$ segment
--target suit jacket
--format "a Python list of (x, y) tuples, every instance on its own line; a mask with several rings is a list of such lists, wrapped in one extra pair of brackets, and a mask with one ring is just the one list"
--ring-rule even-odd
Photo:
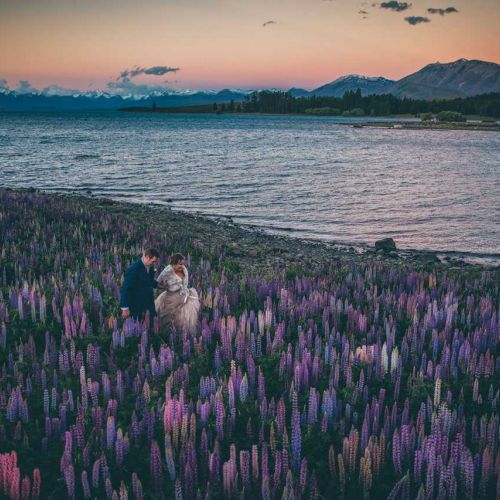
[(154, 293), (153, 289), (157, 287), (158, 283), (154, 278), (154, 269), (151, 267), (148, 273), (141, 258), (135, 262), (126, 270), (124, 280), (120, 292), (120, 305), (122, 308), (129, 307), (131, 317), (142, 317), (149, 309), (151, 318), (155, 315)]

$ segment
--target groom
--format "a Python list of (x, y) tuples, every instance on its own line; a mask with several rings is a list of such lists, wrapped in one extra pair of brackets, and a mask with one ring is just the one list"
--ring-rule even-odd
[(149, 310), (151, 321), (155, 315), (154, 293), (153, 289), (157, 287), (158, 283), (154, 278), (154, 266), (159, 262), (159, 252), (153, 248), (149, 248), (143, 254), (142, 258), (133, 263), (126, 271), (123, 283), (120, 292), (120, 305), (123, 319), (130, 317), (137, 319), (143, 319), (147, 311)]

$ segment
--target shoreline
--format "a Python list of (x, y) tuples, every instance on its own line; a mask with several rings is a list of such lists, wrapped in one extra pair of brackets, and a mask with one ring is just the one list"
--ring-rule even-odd
[(404, 130), (438, 130), (442, 131), (455, 130), (464, 130), (496, 132), (500, 132), (500, 126), (498, 122), (489, 125), (478, 122), (465, 122), (461, 123), (457, 122), (452, 123), (438, 122), (433, 122), (429, 123), (425, 122), (395, 121), (376, 122), (358, 121), (360, 122), (340, 123), (342, 125), (348, 125), (355, 128), (366, 128), (364, 127)]
[(170, 234), (189, 238), (202, 253), (209, 252), (216, 248), (223, 249), (229, 264), (236, 270), (265, 274), (292, 269), (305, 273), (310, 266), (327, 266), (334, 260), (340, 259), (346, 263), (351, 263), (371, 261), (388, 263), (394, 266), (411, 264), (420, 267), (430, 266), (451, 269), (486, 269), (500, 271), (500, 254), (462, 252), (458, 251), (439, 251), (419, 249), (398, 249), (388, 252), (376, 251), (374, 247), (368, 244), (352, 244), (270, 233), (263, 228), (256, 226), (247, 226), (233, 222), (230, 217), (213, 216), (174, 209), (166, 205), (137, 203), (96, 196), (90, 193), (48, 191), (32, 188), (13, 188), (0, 186), (0, 190), (29, 193), (44, 197), (55, 197), (95, 210), (104, 210), (112, 214), (125, 217), (134, 224), (144, 224), (145, 229), (151, 225)]

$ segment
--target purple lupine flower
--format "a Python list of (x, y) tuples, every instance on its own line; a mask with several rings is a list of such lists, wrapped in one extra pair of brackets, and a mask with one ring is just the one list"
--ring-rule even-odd
[(7, 343), (7, 328), (5, 322), (2, 321), (0, 331), (0, 347), (4, 350), (6, 349)]
[(106, 437), (107, 449), (110, 450), (114, 448), (115, 440), (116, 436), (115, 421), (114, 416), (108, 416), (107, 420), (106, 429)]
[(31, 487), (30, 480), (28, 476), (25, 476), (22, 481), (21, 486), (21, 500), (29, 500)]
[(93, 465), (92, 472), (92, 485), (95, 490), (99, 487), (100, 467), (100, 459), (96, 459)]
[(91, 496), (90, 487), (87, 474), (87, 471), (83, 470), (81, 474), (81, 478), (82, 488), (84, 498), (90, 498)]
[(302, 440), (300, 424), (300, 413), (297, 409), (292, 416), (292, 436), (291, 440), (292, 450), (292, 454), (294, 466), (298, 471), (301, 459), (301, 440)]
[(244, 404), (248, 395), (248, 378), (246, 373), (242, 378), (239, 390), (239, 397), (241, 402)]
[(75, 492), (75, 487), (74, 468), (72, 464), (68, 464), (65, 468), (63, 472), (64, 473), (64, 477), (67, 489), (67, 493), (69, 498), (74, 498)]
[(171, 481), (174, 481), (176, 477), (176, 473), (174, 459), (173, 451), (171, 441), (170, 435), (168, 433), (165, 437), (165, 451), (166, 461), (167, 467)]
[(252, 475), (254, 482), (257, 482), (259, 478), (259, 464), (258, 449), (257, 445), (252, 445)]
[(224, 422), (225, 412), (224, 405), (221, 392), (219, 391), (216, 395), (215, 409), (216, 421), (216, 427), (218, 436), (221, 441), (224, 435)]
[(261, 494), (261, 498), (264, 500), (271, 500), (271, 494), (269, 484), (269, 479), (267, 476), (262, 478)]
[(125, 453), (125, 442), (123, 436), (123, 432), (121, 428), (119, 428), (117, 432), (117, 435), (115, 445), (115, 451), (116, 461), (119, 465), (123, 463), (123, 461)]
[(243, 486), (248, 488), (250, 484), (250, 452), (247, 450), (240, 450), (240, 473), (242, 480)]
[(111, 481), (109, 478), (106, 478), (105, 481), (105, 488), (106, 496), (108, 500), (115, 500), (113, 497), (113, 489)]
[(183, 496), (181, 484), (178, 478), (175, 482), (175, 500), (183, 500)]
[(38, 499), (40, 495), (41, 485), (41, 476), (40, 471), (37, 467), (33, 471), (32, 488), (31, 492), (31, 496), (32, 500), (34, 500)]
[(162, 488), (162, 466), (161, 461), (160, 450), (157, 442), (153, 440), (151, 444), (150, 453), (150, 471), (153, 484), (156, 492), (160, 492)]
[(303, 458), (300, 465), (299, 483), (301, 494), (304, 494), (304, 492), (307, 482), (307, 478), (308, 466), (307, 459)]
[(265, 380), (264, 375), (261, 370), (259, 370), (258, 377), (258, 381), (257, 398), (260, 404), (261, 400), (265, 397)]

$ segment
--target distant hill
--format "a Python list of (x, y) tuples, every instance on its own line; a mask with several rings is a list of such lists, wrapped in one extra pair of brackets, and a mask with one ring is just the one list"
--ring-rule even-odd
[(500, 92), (500, 65), (495, 63), (476, 60), (461, 59), (454, 62), (429, 64), (420, 70), (397, 81), (389, 89), (390, 94), (400, 97), (408, 97), (420, 99), (465, 97), (494, 92)]
[(362, 95), (381, 94), (388, 93), (388, 89), (396, 82), (382, 77), (369, 77), (352, 74), (350, 75), (342, 76), (334, 81), (311, 91), (309, 95), (314, 95), (322, 97), (342, 97), (346, 91), (355, 91), (359, 88), (361, 91)]
[(311, 93), (311, 92), (305, 89), (299, 88), (291, 88), (287, 91), (294, 97), (306, 97), (312, 94)]

